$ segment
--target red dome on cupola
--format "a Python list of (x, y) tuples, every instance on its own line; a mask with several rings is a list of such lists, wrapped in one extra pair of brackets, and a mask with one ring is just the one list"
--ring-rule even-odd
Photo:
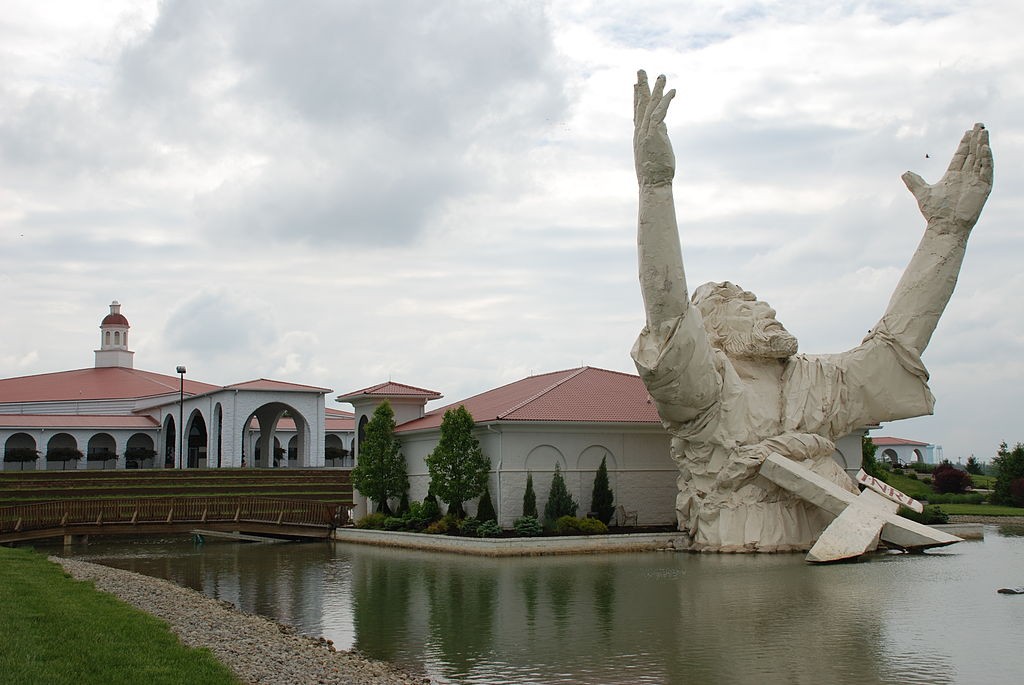
[(120, 305), (115, 299), (110, 306), (110, 313), (104, 317), (101, 323), (101, 326), (109, 325), (131, 327), (126, 317), (120, 313)]

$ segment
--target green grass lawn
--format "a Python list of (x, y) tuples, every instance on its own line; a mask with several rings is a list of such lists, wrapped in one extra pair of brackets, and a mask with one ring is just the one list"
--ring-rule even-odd
[(1019, 516), (1024, 517), (1024, 508), (1019, 508), (1008, 506), (985, 504), (940, 504), (936, 506), (939, 506), (945, 514), (958, 515), (1001, 516)]
[(4, 639), (0, 651), (0, 680), (6, 683), (29, 684), (107, 685), (112, 684), (176, 685), (182, 683), (235, 684), (239, 682), (226, 666), (217, 661), (209, 651), (184, 647), (161, 621), (93, 588), (92, 584), (72, 579), (57, 565), (31, 550), (0, 547), (0, 635)]

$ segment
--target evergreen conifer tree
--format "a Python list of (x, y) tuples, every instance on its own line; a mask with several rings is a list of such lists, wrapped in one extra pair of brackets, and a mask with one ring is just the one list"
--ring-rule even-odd
[(538, 513), (537, 511), (536, 498), (533, 484), (532, 473), (528, 472), (526, 486), (524, 494), (522, 515), (536, 518)]
[(563, 477), (560, 471), (560, 466), (556, 463), (550, 491), (545, 508), (545, 519), (546, 525), (551, 526), (562, 516), (576, 516), (578, 506), (569, 493)]
[(602, 461), (595, 476), (592, 493), (592, 499), (590, 507), (590, 511), (595, 512), (599, 520), (606, 525), (609, 524), (614, 513), (614, 495), (609, 483), (608, 474), (605, 457)]
[(427, 456), (426, 461), (430, 475), (432, 490), (437, 497), (449, 505), (449, 512), (460, 519), (465, 517), (463, 502), (477, 497), (482, 494), (487, 484), (490, 464), (473, 433), (475, 422), (472, 416), (461, 404), (458, 408), (446, 410), (441, 424), (439, 442), (431, 454)]
[(485, 487), (483, 494), (481, 495), (476, 518), (480, 521), (497, 521), (497, 515), (492, 502), (489, 491), (489, 487)]
[(377, 503), (376, 512), (392, 515), (387, 499), (399, 496), (407, 491), (409, 487), (405, 458), (400, 451), (400, 443), (394, 434), (395, 425), (394, 414), (389, 402), (384, 401), (376, 409), (370, 420), (366, 423), (365, 434), (359, 442), (358, 462), (351, 472), (352, 485), (361, 493)]

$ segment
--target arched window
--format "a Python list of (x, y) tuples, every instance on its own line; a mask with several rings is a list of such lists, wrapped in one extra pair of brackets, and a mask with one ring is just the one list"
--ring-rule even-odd
[(119, 346), (120, 342), (120, 332), (115, 330), (114, 335), (114, 344)]
[(105, 331), (104, 334), (104, 345), (109, 345), (110, 343), (110, 331)]

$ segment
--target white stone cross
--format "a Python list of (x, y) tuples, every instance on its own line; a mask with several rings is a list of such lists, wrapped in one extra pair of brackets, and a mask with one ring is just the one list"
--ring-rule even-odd
[(817, 563), (832, 562), (853, 559), (876, 549), (880, 538), (892, 545), (910, 551), (916, 551), (953, 544), (962, 540), (958, 537), (902, 517), (895, 513), (901, 503), (916, 509), (922, 505), (903, 493), (864, 474), (868, 488), (856, 496), (803, 466), (777, 453), (770, 453), (761, 466), (760, 474), (780, 487), (833, 514), (837, 517), (822, 533), (806, 557), (807, 561)]

